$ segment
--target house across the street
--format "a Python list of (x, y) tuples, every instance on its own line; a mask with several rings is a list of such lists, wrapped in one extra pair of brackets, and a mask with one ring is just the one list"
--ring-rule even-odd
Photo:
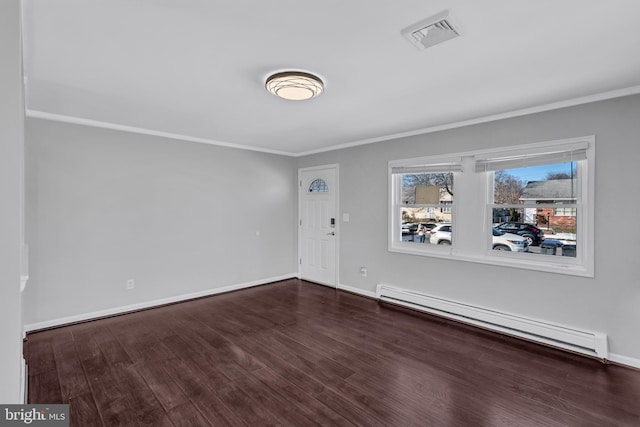
[(546, 227), (564, 231), (576, 229), (576, 210), (575, 206), (576, 200), (576, 179), (551, 179), (553, 180), (535, 181), (528, 182), (519, 200), (525, 205), (557, 205), (557, 207), (529, 207), (525, 208), (525, 222), (533, 223), (543, 228)]

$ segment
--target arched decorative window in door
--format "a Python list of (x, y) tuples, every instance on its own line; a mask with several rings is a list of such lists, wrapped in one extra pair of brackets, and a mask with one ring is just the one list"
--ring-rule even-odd
[(329, 189), (325, 181), (321, 179), (315, 179), (310, 185), (308, 191), (310, 193), (325, 193), (329, 191)]

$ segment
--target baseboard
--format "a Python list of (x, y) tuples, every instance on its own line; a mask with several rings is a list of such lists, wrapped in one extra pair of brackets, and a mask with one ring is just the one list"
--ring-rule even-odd
[(212, 289), (160, 299), (92, 312), (61, 318), (46, 321), (24, 325), (24, 333), (47, 329), (69, 324), (76, 323), (131, 312), (189, 300), (252, 287), (290, 279), (298, 277), (296, 273), (275, 277), (218, 288)]
[(617, 364), (626, 366), (634, 368), (640, 369), (640, 359), (637, 359), (617, 354), (611, 353), (610, 352), (608, 360)]
[(21, 377), (20, 390), (20, 394), (21, 404), (28, 404), (28, 367), (24, 358), (22, 358), (21, 363)]
[(377, 292), (362, 290), (362, 289), (347, 285), (342, 284), (338, 284), (337, 289), (343, 290), (349, 292), (363, 296), (375, 299), (378, 299), (376, 293)]

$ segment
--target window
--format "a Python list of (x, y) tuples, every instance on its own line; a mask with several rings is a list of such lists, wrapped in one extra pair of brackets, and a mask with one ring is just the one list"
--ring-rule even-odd
[[(393, 251), (578, 275), (593, 276), (593, 186), (594, 137), (574, 139), (463, 153), (446, 158), (436, 157), (393, 161), (389, 163), (390, 183), (390, 203), (389, 250)], [(441, 223), (450, 223), (450, 229), (438, 238), (430, 239), (430, 235), (442, 232)], [(434, 229), (423, 239), (419, 224), (428, 224)], [(449, 243), (446, 249), (429, 243), (430, 240), (444, 242), (447, 238)]]
[(574, 208), (570, 208), (563, 207), (559, 208), (555, 208), (554, 211), (554, 216), (565, 217), (575, 217), (576, 215), (576, 209)]
[[(391, 215), (394, 219), (393, 232), (393, 244), (409, 252), (416, 252), (420, 253), (427, 251), (445, 252), (450, 249), (444, 247), (432, 248), (427, 247), (432, 245), (430, 237), (437, 231), (433, 228), (442, 223), (453, 223), (455, 184), (455, 175), (461, 170), (460, 159), (440, 158), (438, 159), (416, 159), (391, 166), (391, 177), (394, 196)], [(440, 230), (446, 238), (440, 241), (451, 243), (451, 230)]]
[(441, 204), (446, 206), (444, 206), (441, 208), (441, 212), (444, 213), (449, 213), (449, 215), (452, 211), (451, 207), (446, 205), (450, 205), (453, 203), (452, 200), (443, 200)]
[(309, 187), (308, 192), (313, 193), (325, 193), (329, 191), (328, 187), (325, 181), (321, 179), (316, 179), (311, 183)]

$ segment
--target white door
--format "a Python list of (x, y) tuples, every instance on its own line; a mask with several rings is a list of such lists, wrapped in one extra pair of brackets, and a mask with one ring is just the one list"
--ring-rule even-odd
[(299, 246), (300, 278), (330, 286), (337, 287), (336, 260), (337, 224), (336, 212), (337, 198), (337, 166), (325, 166), (317, 168), (299, 169)]

